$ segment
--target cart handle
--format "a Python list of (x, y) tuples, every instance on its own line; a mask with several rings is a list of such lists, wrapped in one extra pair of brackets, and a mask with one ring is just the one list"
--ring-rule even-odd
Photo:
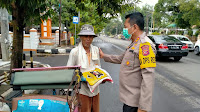
[(81, 69), (81, 66), (58, 66), (56, 67), (47, 67), (33, 68), (18, 68), (12, 69), (12, 72), (16, 72), (25, 71), (40, 71), (53, 70), (67, 69)]

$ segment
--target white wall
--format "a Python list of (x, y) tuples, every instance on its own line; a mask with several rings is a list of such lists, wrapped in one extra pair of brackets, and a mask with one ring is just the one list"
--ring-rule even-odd
[[(31, 30), (35, 30), (35, 32), (31, 32), (30, 30), (30, 34), (24, 34), (24, 38), (23, 49), (34, 49), (34, 50), (38, 49), (39, 39), (39, 35), (37, 35), (37, 33), (35, 29), (31, 29)], [(9, 32), (9, 38), (10, 36), (9, 41), (12, 45), (13, 37), (13, 33), (11, 32)]]

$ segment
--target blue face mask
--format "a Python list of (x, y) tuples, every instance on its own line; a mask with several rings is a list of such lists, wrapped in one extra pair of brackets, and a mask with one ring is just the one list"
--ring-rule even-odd
[[(123, 34), (126, 39), (130, 39), (130, 38), (134, 32), (131, 34), (128, 33), (128, 30), (129, 28), (123, 28)], [(131, 27), (130, 27), (131, 28)]]

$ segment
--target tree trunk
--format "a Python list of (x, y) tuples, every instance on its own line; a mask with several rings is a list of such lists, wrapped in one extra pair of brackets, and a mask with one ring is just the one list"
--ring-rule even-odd
[(23, 42), (24, 34), (23, 36), (24, 22), (24, 11), (22, 7), (21, 7), (16, 3), (15, 2), (15, 7), (13, 7), (13, 46), (12, 50), (11, 65), (11, 69), (14, 68), (22, 68), (22, 64), (23, 52)]

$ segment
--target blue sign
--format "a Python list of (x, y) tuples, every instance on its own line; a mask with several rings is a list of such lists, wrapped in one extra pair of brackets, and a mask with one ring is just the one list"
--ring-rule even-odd
[(18, 101), (17, 110), (12, 111), (14, 112), (70, 112), (69, 106), (67, 102), (59, 101), (55, 100), (43, 99), (28, 99), (24, 100), (20, 100)]
[(73, 22), (74, 24), (78, 24), (79, 23), (79, 19), (78, 16), (73, 16)]

